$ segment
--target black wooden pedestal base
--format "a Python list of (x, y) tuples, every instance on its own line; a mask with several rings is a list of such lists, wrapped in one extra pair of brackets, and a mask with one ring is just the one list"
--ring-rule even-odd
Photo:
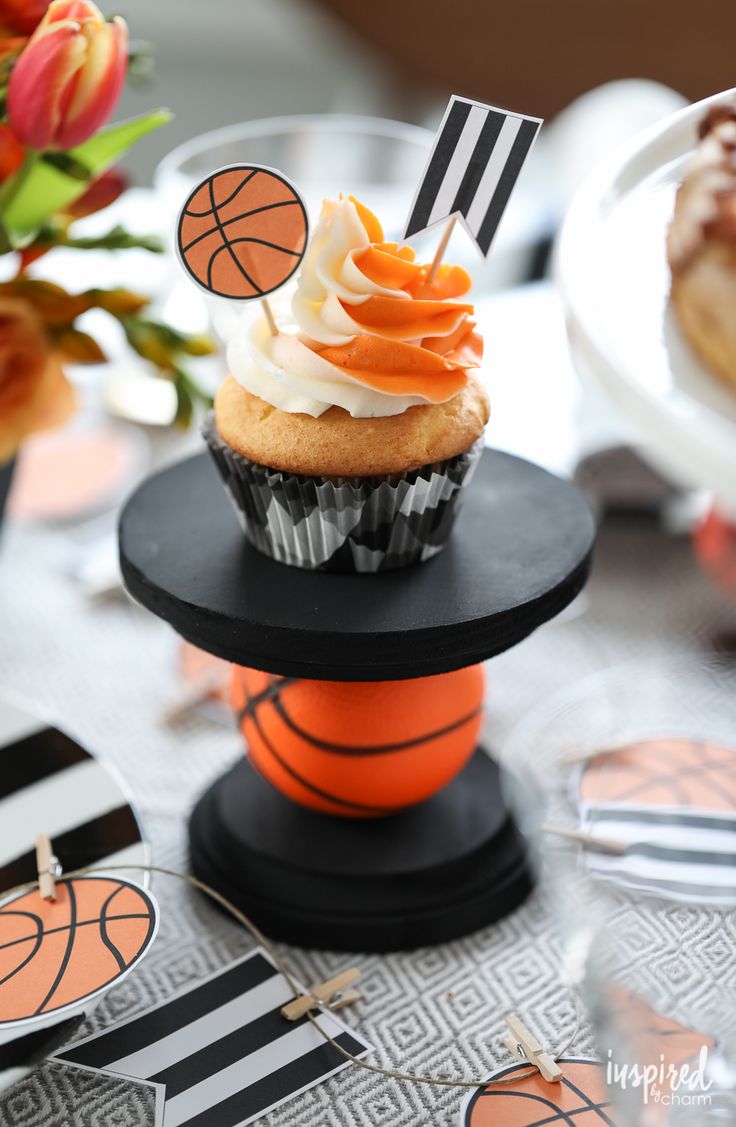
[(426, 802), (389, 818), (358, 820), (321, 815), (295, 805), (263, 780), (245, 758), (217, 780), (198, 802), (190, 822), (192, 868), (196, 875), (214, 886), (254, 919), (268, 936), (302, 946), (355, 951), (386, 951), (444, 942), (466, 934), (511, 912), (528, 895), (532, 882), (522, 841), (510, 817), (501, 792), (500, 772), (496, 763), (479, 750), (455, 780)]

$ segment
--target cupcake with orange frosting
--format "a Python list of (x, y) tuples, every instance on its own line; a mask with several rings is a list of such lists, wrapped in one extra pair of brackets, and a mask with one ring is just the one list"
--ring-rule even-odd
[(459, 266), (441, 265), (429, 283), (430, 266), (417, 264), (411, 248), (385, 242), (377, 218), (355, 199), (327, 200), (306, 252), (291, 301), (273, 307), (278, 331), (274, 336), (263, 314), (246, 316), (228, 346), (229, 375), (218, 394), (204, 433), (250, 540), (261, 551), (295, 566), (344, 571), (378, 571), (428, 559), (440, 550), (449, 536), (463, 487), (468, 483), (482, 451), (482, 434), (489, 415), (488, 397), (476, 373), (481, 361), (482, 341), (472, 320), (473, 306), (463, 300), (470, 287), (470, 276)]

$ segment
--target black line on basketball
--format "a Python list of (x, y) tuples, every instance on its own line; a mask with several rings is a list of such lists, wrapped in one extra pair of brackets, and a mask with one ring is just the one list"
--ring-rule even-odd
[(603, 1108), (611, 1106), (611, 1102), (609, 1101), (599, 1104), (592, 1100), (567, 1077), (563, 1077), (562, 1083), (579, 1097), (590, 1109), (598, 1112), (603, 1120), (612, 1127), (616, 1127), (616, 1123), (607, 1116), (603, 1114)]
[(9, 911), (0, 913), (0, 916), (5, 915), (23, 916), (33, 920), (36, 926), (36, 937), (29, 936), (17, 942), (26, 942), (33, 940), (34, 945), (31, 951), (19, 966), (2, 978), (0, 978), (0, 986), (11, 979), (31, 961), (42, 944), (44, 932), (42, 919), (33, 913), (20, 910), (11, 910)]
[(263, 292), (250, 277), (239, 261), (237, 257), (232, 250), (223, 229), (219, 216), (216, 204), (215, 205), (213, 183), (210, 179), (209, 186), (209, 193), (212, 205), (213, 215), (218, 229), (223, 241), (223, 247), (219, 248), (211, 257), (208, 264), (208, 284), (210, 289), (212, 289), (212, 268), (215, 259), (222, 249), (228, 250), (234, 263), (243, 276), (259, 295)]
[(320, 750), (348, 756), (352, 755), (359, 756), (389, 753), (406, 750), (438, 739), (464, 726), (476, 718), (482, 710), (480, 706), (462, 718), (444, 727), (409, 740), (388, 744), (366, 745), (349, 745), (335, 744), (312, 735), (298, 725), (289, 715), (278, 693), (269, 699), (290, 730)]
[[(215, 173), (203, 184), (199, 184), (193, 191), (190, 196), (184, 211), (185, 214), (195, 218), (204, 217), (211, 213), (211, 209), (207, 209), (203, 211), (199, 212), (192, 211), (188, 206), (191, 201), (199, 192), (202, 188), (214, 183), (215, 178), (220, 174)], [(235, 190), (224, 200), (218, 205), (221, 208), (227, 206), (239, 193), (252, 178), (256, 175), (257, 169), (251, 169), (247, 176), (243, 179)]]
[(122, 955), (118, 949), (112, 942), (107, 931), (107, 914), (108, 906), (121, 890), (122, 885), (117, 887), (107, 898), (103, 903), (100, 914), (100, 936), (103, 943), (111, 953), (116, 961), (120, 972), (124, 971), (126, 967), (125, 961)]
[[(300, 203), (299, 199), (291, 199), (260, 206), (225, 220), (219, 220), (219, 212), (213, 207), (216, 225), (195, 237), (189, 244), (182, 248), (182, 254), (186, 254), (194, 246), (219, 230), (223, 238), (227, 242), (224, 232), (225, 227), (259, 213)], [(212, 196), (213, 185), (210, 181), (210, 193)]]
[(489, 1097), (513, 1094), (514, 1098), (528, 1100), (541, 1105), (555, 1114), (530, 1123), (527, 1127), (539, 1127), (562, 1122), (570, 1127), (575, 1127), (575, 1122), (572, 1116), (590, 1109), (585, 1106), (568, 1113), (561, 1109), (548, 1098), (532, 1093), (516, 1091), (510, 1092), (499, 1085), (497, 1089), (484, 1089), (478, 1096)]
[[(133, 919), (150, 919), (150, 913), (125, 913), (123, 914), (117, 914), (107, 917), (107, 921), (110, 922)], [(35, 937), (29, 936), (13, 940), (4, 944), (0, 944), (0, 951), (31, 941)], [(45, 929), (42, 934), (43, 937), (49, 936), (67, 930), (68, 925), (62, 925), (57, 927)], [(88, 920), (77, 920), (77, 929), (87, 926), (100, 925), (100, 917)]]
[(283, 759), (263, 732), (256, 714), (253, 714), (249, 719), (254, 725), (259, 736), (276, 761), (284, 770), (309, 791), (318, 796), (331, 802), (338, 807), (342, 806), (354, 810), (377, 815), (388, 815), (398, 812), (400, 807), (387, 808), (371, 806), (354, 802), (329, 793), (316, 786), (305, 779)]
[(278, 696), (282, 687), (296, 683), (301, 679), (292, 677), (278, 678), (272, 678), (266, 688), (252, 696), (248, 685), (244, 670), (241, 674), (241, 685), (245, 694), (246, 702), (238, 714), (241, 723), (252, 714), (259, 704)]
[(59, 986), (66, 971), (70, 959), (76, 931), (77, 905), (73, 879), (65, 882), (69, 897), (70, 914), (69, 933), (65, 950), (60, 967), (49, 991), (34, 1013), (41, 1013)]

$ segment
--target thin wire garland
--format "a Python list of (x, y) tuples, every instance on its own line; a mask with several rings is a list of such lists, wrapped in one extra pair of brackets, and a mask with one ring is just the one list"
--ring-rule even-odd
[[(120, 867), (122, 871), (138, 871), (159, 874), (175, 878), (197, 889), (220, 906), (247, 930), (266, 951), (291, 991), (295, 999), (302, 996), (287, 966), (270, 941), (255, 923), (219, 892), (193, 875), (158, 866), (126, 863)], [(453, 1080), (435, 1076), (423, 1075), (385, 1068), (358, 1058), (338, 1043), (322, 1026), (311, 1011), (306, 1016), (317, 1031), (344, 1058), (362, 1069), (396, 1080), (417, 1084), (468, 1089), (515, 1083), (522, 1079), (538, 1074), (538, 1069), (528, 1061), (516, 1062), (531, 1065), (527, 1071), (509, 1078)], [(571, 1048), (577, 1039), (581, 1024), (581, 1012), (578, 998), (574, 994), (576, 1019), (572, 1033), (561, 1049), (552, 1055), (555, 1061), (559, 1061)], [(62, 883), (73, 878), (94, 873), (111, 873), (111, 867), (97, 866), (78, 869), (55, 877), (56, 883)], [(39, 888), (38, 879), (18, 886), (0, 894), (0, 902), (19, 893)]]

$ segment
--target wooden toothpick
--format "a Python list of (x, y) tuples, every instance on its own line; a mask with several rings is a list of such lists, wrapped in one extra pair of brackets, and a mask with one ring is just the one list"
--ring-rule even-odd
[(266, 297), (262, 297), (260, 301), (272, 336), (277, 336), (279, 331), (269, 302)]
[(53, 851), (52, 845), (48, 835), (42, 833), (37, 835), (36, 842), (36, 860), (39, 885), (39, 892), (42, 899), (49, 900), (56, 900), (56, 877), (61, 876), (61, 866)]
[(600, 838), (584, 830), (578, 828), (562, 826), (546, 822), (542, 827), (543, 832), (577, 842), (581, 845), (598, 849), (615, 854), (623, 854), (628, 851), (629, 845), (612, 839)]
[(436, 251), (428, 274), (426, 280), (426, 284), (430, 285), (433, 281), (438, 270), (442, 262), (453, 230), (456, 222), (456, 216), (451, 216), (445, 227)]

